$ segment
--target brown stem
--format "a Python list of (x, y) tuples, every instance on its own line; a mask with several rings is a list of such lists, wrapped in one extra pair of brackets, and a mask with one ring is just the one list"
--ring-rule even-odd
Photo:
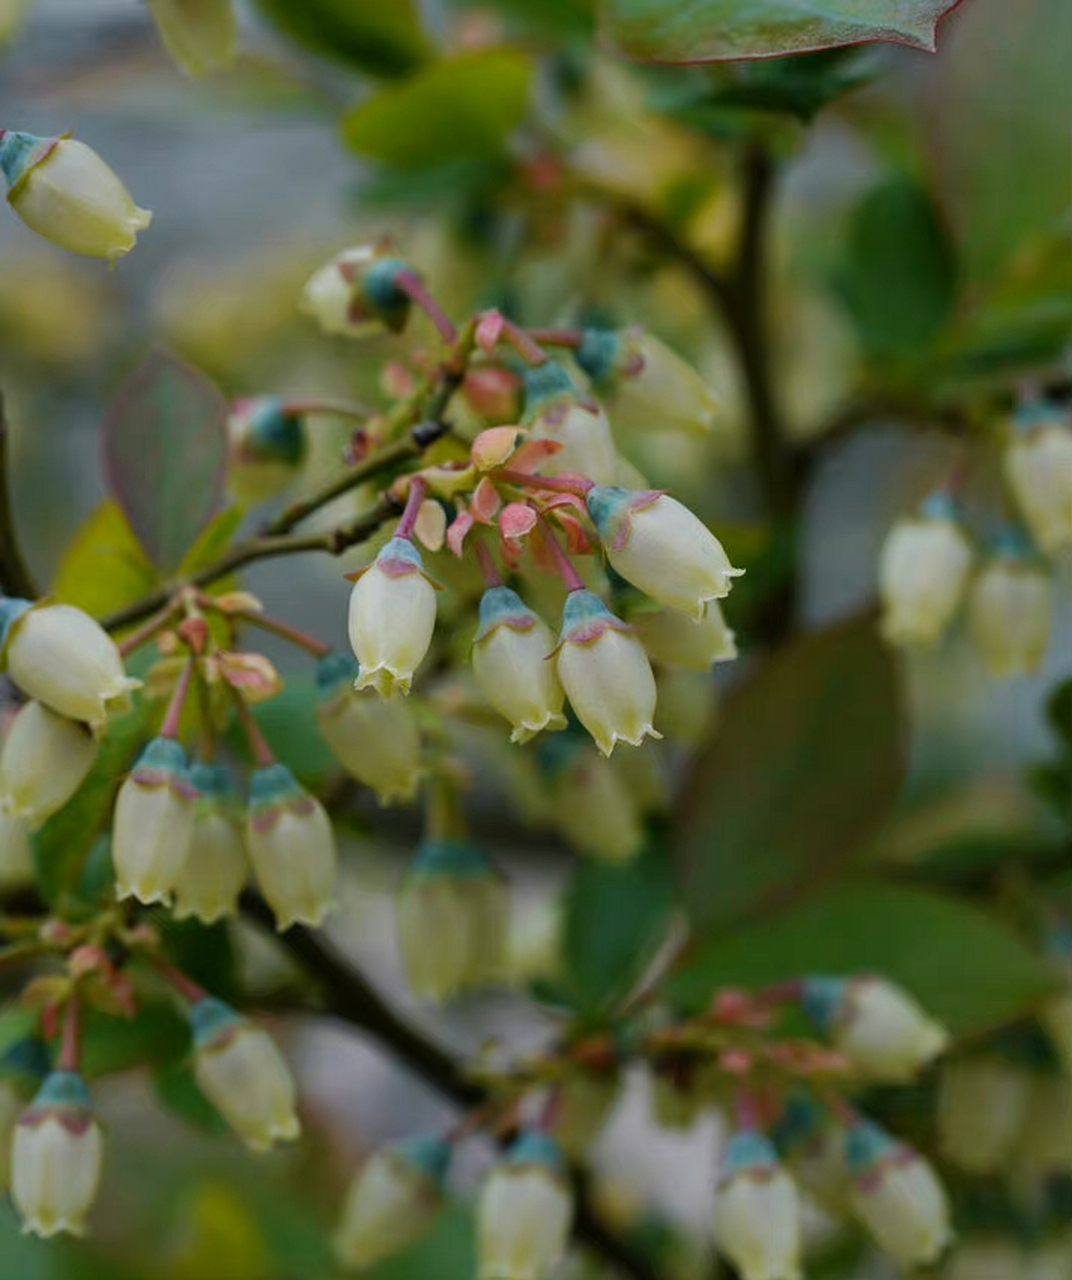
[(530, 339), (541, 346), (548, 346), (578, 349), (584, 342), (584, 331), (579, 329), (538, 329), (530, 328), (525, 331)]
[(208, 997), (208, 992), (182, 971), (162, 958), (154, 958), (151, 963), (163, 977), (191, 1004), (196, 1004)]
[(0, 396), (0, 593), (13, 597), (32, 600), (37, 598), (39, 592), (22, 556), (17, 539), (12, 508), (12, 497), (7, 468), (7, 451), (8, 431), (2, 394)]
[(394, 281), (397, 288), (411, 299), (430, 319), (444, 341), (454, 343), (457, 339), (457, 329), (415, 273), (406, 269), (395, 274)]
[(125, 638), (118, 646), (121, 656), (126, 658), (156, 636), (158, 632), (164, 629), (174, 616), (178, 605), (171, 599), (166, 605), (155, 614), (142, 626)]
[(310, 654), (314, 657), (321, 658), (330, 653), (332, 646), (295, 627), (276, 619), (252, 611), (233, 614), (234, 618), (281, 638)]
[(76, 992), (72, 991), (66, 1006), (60, 1049), (57, 1059), (57, 1070), (76, 1073), (79, 1069), (81, 1028), (80, 1009)]
[(256, 765), (261, 768), (268, 767), (276, 763), (274, 755), (242, 693), (232, 685), (228, 685), (240, 723), (249, 743)]
[(159, 732), (159, 737), (174, 739), (178, 737), (180, 723), (195, 671), (196, 660), (191, 657), (186, 663), (181, 674), (164, 720)]
[(427, 487), (425, 481), (417, 475), (410, 483), (405, 506), (394, 536), (411, 540), (426, 493)]

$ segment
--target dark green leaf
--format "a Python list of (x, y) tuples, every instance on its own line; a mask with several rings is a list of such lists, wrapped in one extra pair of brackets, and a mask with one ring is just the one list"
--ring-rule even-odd
[(15, 1045), (33, 1034), (37, 1025), (37, 1015), (16, 1004), (0, 1010), (0, 1060)]
[(412, 0), (259, 0), (260, 7), (277, 26), (301, 44), (315, 53), (347, 63), (362, 71), (378, 76), (394, 76), (407, 74), (427, 58), (430, 49), (421, 27), (416, 3)]
[(123, 384), (109, 408), (104, 428), (104, 447), (109, 486), (151, 562), (164, 574), (176, 570), (211, 518), (221, 498), (227, 463), (226, 420), (227, 406), (220, 392), (204, 375), (163, 350), (152, 351)]
[(953, 244), (927, 193), (907, 179), (895, 179), (869, 192), (856, 207), (849, 230), (845, 264), (836, 279), (865, 345), (874, 353), (913, 355), (934, 341), (950, 316), (956, 298), (957, 266)]
[[(562, 41), (587, 39), (594, 35), (596, 0), (494, 0), (494, 7), (517, 22), (518, 26), (545, 36), (554, 37)], [(477, 3), (471, 7), (487, 9), (486, 3)]]
[(702, 1010), (720, 985), (741, 985), (752, 988), (810, 973), (849, 974), (868, 971), (880, 973), (908, 989), (957, 1036), (991, 1030), (1019, 1016), (1058, 985), (1049, 966), (1025, 947), (1005, 926), (987, 914), (956, 901), (916, 889), (875, 884), (843, 887), (825, 896), (799, 905), (702, 948), (689, 965), (670, 983), (669, 994), (689, 1009)]
[(631, 57), (649, 61), (683, 63), (770, 57), (877, 41), (888, 41), (933, 51), (937, 24), (958, 0), (726, 0), (602, 0), (605, 35)]
[(1054, 732), (1068, 747), (1072, 748), (1072, 678), (1057, 687), (1048, 700), (1046, 711), (1048, 721)]
[(568, 985), (578, 1008), (589, 1014), (605, 1013), (629, 993), (665, 937), (673, 900), (671, 872), (665, 850), (651, 847), (631, 862), (619, 867), (588, 858), (580, 860), (567, 902), (564, 941)]
[(853, 856), (883, 820), (900, 786), (903, 758), (903, 729), (897, 670), (887, 648), (879, 641), (872, 616), (863, 615), (787, 646), (727, 696), (718, 737), (697, 755), (679, 810), (673, 849), (685, 888), (687, 909), (701, 928), (720, 927), (806, 891)]
[(492, 49), (464, 55), (431, 65), (405, 82), (386, 87), (354, 109), (343, 122), (345, 140), (354, 151), (398, 169), (414, 169), (445, 166), (453, 162), (482, 160), (500, 156), (510, 135), (522, 122), (528, 108), (533, 75), (531, 59), (516, 50)]
[(227, 922), (222, 920), (208, 926), (194, 919), (176, 920), (169, 915), (158, 922), (169, 958), (179, 969), (216, 996), (231, 1001), (237, 996), (235, 975), (236, 963), (230, 928)]
[(191, 1067), (186, 1060), (166, 1062), (153, 1072), (153, 1084), (158, 1098), (171, 1111), (193, 1126), (214, 1133), (225, 1133), (228, 1127), (215, 1108), (202, 1093), (196, 1082)]
[(281, 693), (255, 708), (254, 714), (277, 759), (288, 767), (305, 784), (314, 786), (327, 776), (338, 771), (340, 766), (320, 733), (315, 714), (317, 696), (313, 676), (287, 675), (285, 686)]
[(128, 1069), (138, 1066), (176, 1060), (188, 1052), (190, 1045), (190, 1033), (187, 1023), (170, 1004), (140, 1004), (136, 1016), (132, 1019), (111, 1016), (92, 1009), (86, 1010), (83, 1043), (82, 1068), (87, 1079)]

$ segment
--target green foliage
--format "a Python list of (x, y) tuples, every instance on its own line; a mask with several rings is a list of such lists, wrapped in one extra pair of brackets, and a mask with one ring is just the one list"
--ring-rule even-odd
[(292, 674), (287, 677), (285, 687), (280, 694), (254, 708), (255, 717), (277, 759), (284, 764), (306, 785), (316, 785), (339, 770), (339, 764), (320, 733), (315, 714), (316, 698), (315, 678), (310, 675)]
[(418, 7), (414, 0), (258, 0), (261, 9), (282, 30), (314, 53), (343, 62), (358, 70), (385, 77), (403, 75), (413, 71), (429, 56), (429, 47), (420, 23)]
[(164, 574), (175, 570), (208, 523), (220, 499), (227, 463), (226, 404), (218, 390), (205, 376), (163, 350), (152, 351), (122, 385), (109, 408), (104, 429), (104, 446), (109, 486), (150, 561)]
[(184, 1059), (165, 1062), (153, 1070), (152, 1081), (156, 1096), (168, 1110), (194, 1127), (216, 1135), (227, 1132), (228, 1127), (215, 1108), (202, 1093), (195, 1080), (190, 1062)]
[(186, 1022), (171, 1004), (140, 1001), (135, 1018), (117, 1017), (88, 1008), (85, 1013), (82, 1053), (82, 1069), (87, 1080), (144, 1065), (177, 1060), (190, 1051), (190, 1032)]
[(890, 653), (878, 639), (872, 615), (866, 614), (790, 644), (728, 694), (717, 738), (698, 754), (680, 804), (673, 845), (690, 915), (702, 930), (723, 926), (815, 889), (856, 855), (884, 818), (899, 788), (902, 773), (903, 729), (898, 679)]
[(74, 605), (99, 618), (140, 598), (154, 587), (159, 576), (140, 544), (120, 506), (114, 499), (107, 499), (94, 510), (69, 543), (58, 568), (53, 585), (53, 594), (62, 601)]
[(0, 1060), (15, 1045), (34, 1033), (37, 1022), (37, 1015), (17, 1005), (13, 1005), (0, 1011)]
[(822, 0), (806, 4), (799, 0), (698, 0), (686, 5), (677, 0), (603, 0), (604, 32), (622, 51), (634, 58), (659, 62), (683, 63), (766, 57), (876, 41), (891, 41), (924, 49), (934, 49), (936, 24), (957, 0)]
[(343, 124), (344, 139), (355, 152), (395, 168), (406, 170), (443, 167), (453, 162), (489, 160), (501, 155), (508, 138), (526, 116), (532, 86), (533, 65), (523, 53), (507, 49), (492, 49), (460, 56), (431, 65), (403, 83), (384, 88), (350, 112)]
[(913, 888), (863, 883), (844, 887), (701, 946), (689, 965), (672, 980), (669, 993), (687, 1008), (700, 1011), (719, 985), (759, 986), (808, 973), (848, 974), (875, 971), (906, 987), (959, 1037), (991, 1030), (1021, 1015), (1058, 985), (1050, 968), (992, 916), (962, 903)]

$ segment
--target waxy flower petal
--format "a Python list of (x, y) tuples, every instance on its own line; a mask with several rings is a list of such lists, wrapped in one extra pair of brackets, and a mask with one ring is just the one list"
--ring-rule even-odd
[(973, 558), (972, 547), (957, 520), (951, 504), (941, 495), (933, 495), (924, 505), (919, 516), (900, 520), (890, 530), (882, 549), (879, 567), (879, 591), (883, 608), (881, 627), (883, 635), (891, 644), (934, 644), (950, 624), (963, 598)]
[(414, 672), (426, 654), (434, 631), (436, 612), (435, 588), (425, 573), (419, 551), (406, 538), (394, 537), (379, 553), (371, 566), (360, 574), (352, 591), (349, 610), (349, 638), (361, 671), (355, 686), (359, 689), (373, 687), (386, 697), (409, 692)]
[(526, 742), (543, 730), (565, 729), (566, 720), (562, 712), (565, 695), (550, 657), (556, 644), (549, 628), (511, 589), (500, 586), (487, 589), (481, 600), (479, 629), (475, 638), (472, 659), (474, 676), (485, 698), (513, 726), (511, 741)]
[(1004, 474), (1034, 540), (1044, 552), (1051, 554), (1072, 544), (1072, 433), (1067, 414), (1048, 406), (1039, 406), (1036, 411), (1023, 413), (1004, 455)]
[(66, 803), (82, 783), (96, 756), (97, 744), (84, 725), (58, 714), (39, 702), (29, 701), (16, 715), (0, 752), (0, 805), (5, 805), (9, 813), (26, 821), (29, 826), (37, 826)]
[(189, 779), (187, 759), (179, 742), (160, 736), (148, 744), (120, 788), (115, 805), (112, 838), (112, 855), (116, 876), (116, 894), (120, 899), (132, 896), (145, 903), (168, 901), (186, 862), (193, 827), (195, 791)]
[(1053, 585), (1051, 577), (1042, 565), (1008, 556), (997, 556), (981, 570), (971, 586), (968, 602), (968, 621), (972, 641), (986, 669), (993, 677), (1008, 678), (1029, 675), (1040, 669), (1049, 645), (1053, 611)]
[(802, 1237), (800, 1196), (793, 1180), (779, 1164), (775, 1150), (768, 1140), (757, 1133), (748, 1131), (735, 1134), (724, 1156), (716, 1192), (712, 1227), (716, 1246), (734, 1265), (744, 1280), (800, 1280), (803, 1274), (801, 1265)]
[(532, 1130), (522, 1135), (512, 1146), (505, 1160), (495, 1167), (482, 1188), (477, 1207), (478, 1273), (480, 1280), (544, 1280), (555, 1269), (565, 1253), (574, 1213), (573, 1199), (561, 1151), (551, 1137)]
[(194, 764), (189, 771), (189, 781), (195, 793), (193, 822), (187, 853), (174, 887), (174, 915), (178, 918), (194, 917), (206, 925), (236, 912), (239, 894), (246, 882), (250, 870), (243, 836), (238, 797), (225, 769), (218, 765)]

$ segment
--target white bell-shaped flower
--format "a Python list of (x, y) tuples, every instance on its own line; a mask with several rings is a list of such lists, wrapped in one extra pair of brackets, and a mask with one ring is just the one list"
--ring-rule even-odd
[(412, 800), (422, 773), (422, 743), (417, 723), (408, 706), (400, 699), (385, 700), (372, 690), (358, 692), (353, 686), (359, 672), (357, 664), (344, 655), (331, 654), (320, 661), (317, 671), (318, 704), (317, 719), (323, 737), (344, 768), (358, 781), (373, 790), (381, 804), (404, 803)]
[(639, 613), (633, 620), (637, 633), (650, 657), (655, 662), (692, 671), (708, 671), (715, 663), (733, 660), (738, 656), (735, 634), (728, 626), (718, 600), (706, 601), (699, 621), (680, 609), (668, 608), (653, 612)]
[(1018, 418), (1004, 456), (1004, 474), (1022, 515), (1035, 541), (1044, 552), (1051, 554), (1072, 544), (1072, 432), (1067, 415), (1055, 407), (1043, 404), (1024, 410)]
[(306, 430), (301, 415), (289, 410), (286, 402), (278, 396), (259, 396), (236, 401), (227, 420), (229, 451), (227, 478), (228, 490), (239, 503), (245, 506), (259, 505), (288, 486), (299, 473), (307, 452)]
[(930, 1165), (911, 1149), (897, 1142), (875, 1125), (860, 1121), (850, 1129), (846, 1141), (846, 1159), (851, 1178), (850, 1199), (854, 1213), (863, 1222), (878, 1245), (901, 1266), (908, 1269), (929, 1265), (938, 1260), (953, 1239), (948, 1198), (942, 1185)]
[(645, 837), (643, 816), (635, 794), (627, 787), (610, 762), (587, 747), (563, 743), (569, 748), (547, 762), (552, 800), (551, 821), (577, 852), (612, 863), (625, 863), (641, 852)]
[(963, 599), (973, 558), (972, 546), (957, 519), (952, 503), (944, 494), (934, 494), (924, 503), (918, 516), (901, 519), (891, 529), (882, 548), (879, 567), (879, 591), (883, 608), (881, 628), (886, 640), (895, 645), (934, 644), (947, 629)]
[(193, 827), (195, 792), (189, 777), (187, 757), (180, 744), (172, 738), (156, 737), (145, 748), (119, 790), (113, 819), (112, 854), (116, 876), (116, 894), (120, 899), (132, 896), (145, 903), (168, 901), (185, 865)]
[(131, 693), (141, 682), (126, 675), (118, 648), (100, 625), (85, 612), (67, 604), (38, 603), (3, 598), (0, 602), (0, 660), (6, 661), (9, 676), (25, 693), (61, 715), (88, 723), (95, 732), (102, 732), (110, 715), (126, 712), (131, 706)]
[(276, 916), (278, 930), (297, 922), (316, 926), (321, 923), (332, 903), (337, 873), (337, 850), (332, 824), (322, 805), (300, 785), (287, 767), (277, 763), (258, 769), (251, 777), (246, 824), (246, 848), (261, 889)]
[(652, 724), (656, 700), (655, 680), (643, 646), (626, 624), (612, 614), (596, 595), (579, 587), (567, 595), (557, 653), (557, 674), (575, 712), (604, 755), (610, 755), (619, 740), (638, 746), (645, 736), (659, 737)]
[(1072, 1131), (1072, 1079), (1064, 1071), (1028, 1073), (1028, 1095), (1022, 1123), (1013, 1154), (1013, 1164), (1019, 1173), (1040, 1182), (1048, 1178), (1072, 1175), (1072, 1144), (1067, 1140)]
[(435, 586), (425, 573), (421, 554), (409, 539), (394, 536), (382, 549), (371, 566), (361, 572), (353, 587), (349, 609), (349, 638), (360, 669), (355, 689), (374, 688), (385, 697), (409, 693), (414, 672), (426, 654), (434, 631), (436, 612)]
[(344, 1266), (363, 1269), (398, 1253), (421, 1237), (433, 1223), (442, 1205), (444, 1181), (452, 1153), (450, 1143), (443, 1138), (434, 1135), (412, 1138), (375, 1152), (365, 1163), (349, 1187), (335, 1238), (335, 1254)]
[(799, 1185), (820, 1205), (830, 1213), (841, 1214), (847, 1208), (850, 1179), (846, 1158), (846, 1129), (807, 1091), (794, 1091), (786, 1098), (781, 1115), (772, 1135), (777, 1147), (792, 1170)]
[(483, 1185), (477, 1207), (478, 1273), (480, 1280), (544, 1280), (557, 1267), (565, 1252), (574, 1212), (573, 1198), (564, 1162), (557, 1144), (546, 1134), (530, 1130), (517, 1139), (504, 1159), (492, 1171)]
[(623, 577), (657, 602), (683, 611), (700, 622), (706, 602), (721, 599), (729, 594), (733, 579), (745, 571), (733, 568), (720, 542), (688, 508), (668, 495), (655, 491), (632, 492), (623, 488), (595, 485), (586, 495), (587, 508), (596, 526), (611, 566)]
[(0, 796), (0, 886), (16, 885), (31, 881), (34, 875), (34, 868), (29, 828), (25, 820), (12, 814), (8, 809), (4, 799)]
[(193, 917), (208, 925), (236, 911), (238, 897), (249, 875), (249, 864), (245, 849), (238, 796), (226, 770), (215, 764), (196, 763), (190, 768), (188, 777), (195, 794), (193, 823), (187, 853), (174, 887), (173, 911), (177, 919)]
[(167, 51), (181, 69), (191, 76), (198, 77), (226, 66), (234, 59), (237, 42), (237, 25), (232, 0), (147, 0)]
[(767, 1139), (753, 1131), (741, 1131), (732, 1138), (724, 1155), (717, 1185), (712, 1226), (716, 1247), (735, 1265), (743, 1280), (800, 1280), (802, 1241), (800, 1197), (795, 1182), (779, 1163), (775, 1149)]
[(968, 614), (970, 633), (974, 645), (988, 672), (995, 677), (1006, 678), (1032, 674), (1042, 666), (1049, 643), (1053, 610), (1053, 585), (1050, 575), (1039, 562), (1023, 558), (1013, 549), (1010, 554), (1000, 554), (983, 567), (973, 582), (969, 595)]
[(42, 138), (21, 132), (0, 130), (0, 165), (10, 186), (8, 201), (24, 223), (43, 237), (74, 253), (114, 261), (134, 247), (137, 233), (149, 226), (153, 214), (137, 207), (117, 176), (101, 158), (85, 144), (68, 137)]
[(598, 484), (615, 484), (620, 474), (620, 462), (606, 413), (593, 401), (587, 401), (562, 365), (550, 361), (526, 371), (526, 406), (522, 421), (534, 439), (554, 442), (560, 448), (542, 469), (549, 476), (571, 473), (587, 477)]
[(937, 1124), (939, 1145), (942, 1153), (954, 1166), (974, 1174), (992, 1173), (1002, 1168), (1022, 1130), (1030, 1091), (1031, 1075), (1020, 1066), (996, 1056), (981, 1055), (944, 1063), (939, 1083)]
[(562, 712), (565, 696), (550, 656), (555, 646), (554, 637), (547, 625), (509, 587), (497, 586), (488, 589), (481, 598), (479, 627), (474, 643), (472, 658), (474, 677), (484, 697), (513, 727), (510, 740), (521, 744), (544, 730), (564, 729), (567, 722)]
[(18, 712), (0, 749), (0, 804), (5, 804), (10, 813), (22, 819), (31, 827), (38, 826), (66, 803), (82, 783), (96, 756), (97, 743), (83, 724), (58, 714), (39, 702), (29, 701)]
[(21, 1115), (13, 1134), (11, 1152), (11, 1195), (26, 1231), (46, 1238), (64, 1232), (80, 1236), (85, 1230), (85, 1218), (97, 1194), (103, 1157), (103, 1135), (81, 1075), (70, 1071), (53, 1071), (45, 1080), (29, 1108)]
[(836, 1047), (865, 1075), (873, 1080), (891, 1083), (907, 1083), (944, 1050), (950, 1041), (946, 1029), (930, 1017), (914, 999), (898, 987), (880, 978), (867, 975), (851, 979), (814, 977), (807, 980), (805, 991), (805, 1008), (817, 1025), (831, 1036)]
[(294, 1082), (284, 1058), (268, 1033), (217, 999), (208, 996), (191, 1007), (189, 1016), (194, 1039), (194, 1072), (198, 1086), (240, 1138), (254, 1151), (265, 1151), (275, 1142), (296, 1139), (300, 1132)]
[(990, 1235), (981, 1233), (965, 1239), (958, 1243), (942, 1273), (942, 1280), (1035, 1280), (1026, 1249), (1017, 1241), (997, 1233)]

